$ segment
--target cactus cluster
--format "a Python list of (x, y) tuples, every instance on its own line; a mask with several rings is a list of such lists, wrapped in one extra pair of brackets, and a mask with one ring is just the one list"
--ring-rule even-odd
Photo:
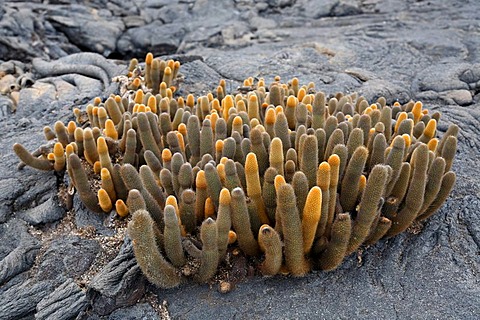
[[(338, 267), (346, 257), (363, 245), (370, 245), (403, 232), (413, 223), (427, 219), (443, 204), (453, 187), (456, 178), (451, 168), (457, 145), (458, 126), (452, 125), (441, 139), (437, 138), (438, 111), (431, 113), (419, 102), (388, 105), (383, 97), (372, 103), (357, 94), (337, 94), (328, 98), (311, 83), (301, 86), (297, 77), (283, 84), (277, 76), (269, 86), (263, 79), (246, 79), (238, 93), (229, 94), (222, 79), (214, 92), (201, 96), (175, 96), (179, 62), (156, 59), (149, 53), (144, 65), (132, 60), (123, 96), (113, 95), (104, 101), (97, 99), (83, 111), (75, 109), (76, 122), (57, 122), (53, 129), (46, 127), (44, 133), (50, 144), (31, 155), (21, 144), (15, 144), (14, 151), (25, 164), (41, 170), (67, 171), (71, 185), (87, 208), (98, 213), (115, 210), (118, 215), (129, 219), (128, 228), (138, 263), (149, 281), (162, 288), (175, 287), (188, 276), (204, 283), (212, 278), (233, 248), (238, 248), (256, 264), (263, 275), (289, 274), (300, 277), (313, 269), (332, 270)], [(184, 268), (196, 261), (196, 268)]]

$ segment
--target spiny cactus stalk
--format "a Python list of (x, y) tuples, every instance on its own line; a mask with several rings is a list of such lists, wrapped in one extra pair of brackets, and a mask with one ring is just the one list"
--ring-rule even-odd
[(148, 53), (144, 64), (134, 60), (117, 96), (113, 94), (103, 101), (98, 97), (82, 111), (75, 108), (74, 115), (77, 120), (66, 125), (59, 121), (43, 130), (48, 143), (31, 153), (18, 143), (12, 147), (24, 165), (69, 176), (71, 185), (87, 208), (99, 214), (113, 212), (121, 219), (129, 219), (128, 230), (139, 266), (149, 281), (162, 288), (178, 286), (184, 276), (205, 283), (211, 281), (219, 269), (229, 268), (228, 262), (244, 254), (249, 264), (256, 265), (261, 274), (271, 276), (282, 272), (302, 277), (313, 268), (332, 270), (338, 267), (346, 257), (364, 245), (372, 245), (386, 237), (392, 237), (434, 214), (448, 198), (456, 179), (452, 167), (457, 148), (458, 126), (452, 125), (442, 137), (438, 137), (439, 113), (430, 114), (421, 102), (389, 105), (385, 97), (372, 104), (357, 94), (337, 94), (331, 97), (315, 89), (314, 84), (302, 85), (297, 78), (283, 84), (278, 77), (269, 87), (264, 80), (245, 79), (247, 91), (228, 92), (224, 80), (212, 92), (200, 97), (178, 95), (179, 62), (161, 60)]

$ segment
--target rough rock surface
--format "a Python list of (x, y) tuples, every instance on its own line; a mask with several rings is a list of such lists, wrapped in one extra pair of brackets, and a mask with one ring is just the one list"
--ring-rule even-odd
[[(480, 314), (480, 185), (477, 168), (480, 145), (480, 56), (477, 49), (480, 45), (479, 2), (471, 0), (396, 1), (392, 0), (336, 0), (320, 1), (303, 0), (169, 1), (125, 0), (124, 1), (4, 1), (0, 10), (0, 319), (60, 318), (103, 319), (152, 319), (169, 316), (179, 319), (235, 318), (433, 318), (474, 319)], [(296, 76), (303, 83), (311, 81), (328, 94), (357, 91), (370, 100), (384, 95), (388, 102), (419, 99), (430, 109), (442, 111), (441, 134), (451, 122), (460, 125), (458, 153), (454, 165), (458, 181), (448, 201), (436, 215), (427, 221), (419, 234), (406, 233), (366, 249), (361, 256), (350, 256), (337, 271), (314, 273), (300, 279), (277, 277), (268, 279), (253, 277), (239, 283), (230, 294), (220, 294), (215, 287), (187, 284), (173, 290), (158, 290), (144, 284), (127, 243), (119, 250), (125, 236), (115, 238), (110, 225), (117, 223), (112, 217), (93, 216), (74, 200), (75, 215), (65, 211), (56, 191), (63, 188), (55, 174), (27, 168), (16, 170), (18, 161), (11, 150), (14, 142), (20, 142), (33, 152), (44, 140), (41, 128), (58, 120), (65, 122), (73, 119), (72, 107), (83, 107), (96, 96), (105, 97), (117, 87), (109, 80), (124, 69), (126, 61), (133, 57), (142, 58), (148, 50), (157, 55), (167, 54), (181, 60), (185, 79), (181, 87), (182, 92), (200, 93), (214, 89), (221, 77), (227, 80), (227, 88), (235, 89), (241, 80), (249, 76), (264, 77), (269, 81), (277, 74), (286, 79)], [(130, 299), (144, 290), (148, 293), (136, 304)], [(168, 313), (160, 312), (163, 301), (167, 302)]]

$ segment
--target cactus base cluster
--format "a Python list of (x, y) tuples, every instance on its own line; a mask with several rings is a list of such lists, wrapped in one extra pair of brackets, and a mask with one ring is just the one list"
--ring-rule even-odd
[[(203, 284), (215, 278), (219, 268), (238, 268), (236, 261), (248, 261), (258, 273), (268, 276), (280, 274), (303, 276), (314, 269), (329, 271), (337, 268), (345, 258), (363, 246), (374, 244), (381, 239), (393, 237), (433, 215), (446, 200), (455, 183), (455, 174), (451, 169), (457, 146), (458, 126), (452, 125), (442, 137), (437, 136), (438, 112), (431, 112), (418, 102), (388, 104), (384, 97), (372, 102), (355, 93), (328, 96), (316, 89), (314, 83), (302, 84), (295, 78), (283, 83), (278, 76), (269, 85), (262, 79), (247, 78), (237, 92), (228, 92), (223, 79), (212, 92), (202, 96), (179, 96), (177, 92), (180, 63), (172, 60), (165, 61), (148, 54), (143, 65), (133, 58), (119, 95), (112, 94), (105, 102), (97, 98), (83, 110), (72, 110), (76, 120), (68, 123), (56, 122), (53, 128), (45, 127), (44, 131), (48, 144), (32, 154), (18, 143), (12, 148), (25, 166), (67, 174), (70, 194), (75, 192), (88, 209), (100, 214), (115, 211), (119, 219), (128, 219), (128, 230), (138, 264), (149, 281), (161, 288), (176, 287), (188, 278)], [(222, 283), (222, 291), (228, 291), (228, 285)]]

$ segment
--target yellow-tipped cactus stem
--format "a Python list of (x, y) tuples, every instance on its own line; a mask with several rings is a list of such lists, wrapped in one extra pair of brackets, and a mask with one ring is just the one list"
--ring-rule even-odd
[(322, 205), (322, 193), (319, 187), (315, 186), (309, 191), (303, 211), (302, 220), (303, 247), (304, 254), (308, 255), (310, 251), (314, 241), (318, 223), (320, 221)]
[(290, 273), (295, 276), (304, 276), (310, 269), (310, 267), (304, 256), (303, 244), (302, 227), (299, 214), (296, 205), (296, 197), (292, 186), (288, 184), (282, 184), (279, 188), (277, 194), (277, 209), (281, 217), (283, 234), (283, 238), (285, 246), (285, 257), (286, 265)]
[(64, 169), (65, 167), (66, 160), (65, 155), (64, 148), (61, 143), (57, 142), (54, 146), (54, 152), (53, 150), (54, 158), (54, 170), (56, 171), (60, 171)]
[(218, 245), (219, 259), (221, 259), (225, 256), (228, 244), (229, 244), (229, 233), (232, 225), (231, 218), (231, 206), (230, 208), (231, 200), (231, 196), (229, 190), (225, 188), (223, 188), (220, 194), (219, 206), (216, 223), (217, 228), (218, 240)]
[(262, 196), (258, 166), (256, 155), (253, 153), (248, 153), (245, 163), (245, 172), (247, 187), (247, 193), (249, 197), (255, 204), (257, 213), (261, 223), (264, 224), (268, 224), (269, 220), (266, 211), (264, 202)]
[(109, 212), (111, 211), (112, 207), (112, 202), (107, 192), (102, 188), (100, 188), (97, 193), (99, 204), (103, 211), (108, 213)]
[(128, 215), (129, 211), (127, 206), (123, 200), (119, 199), (115, 202), (115, 209), (118, 215), (122, 218), (126, 217)]

